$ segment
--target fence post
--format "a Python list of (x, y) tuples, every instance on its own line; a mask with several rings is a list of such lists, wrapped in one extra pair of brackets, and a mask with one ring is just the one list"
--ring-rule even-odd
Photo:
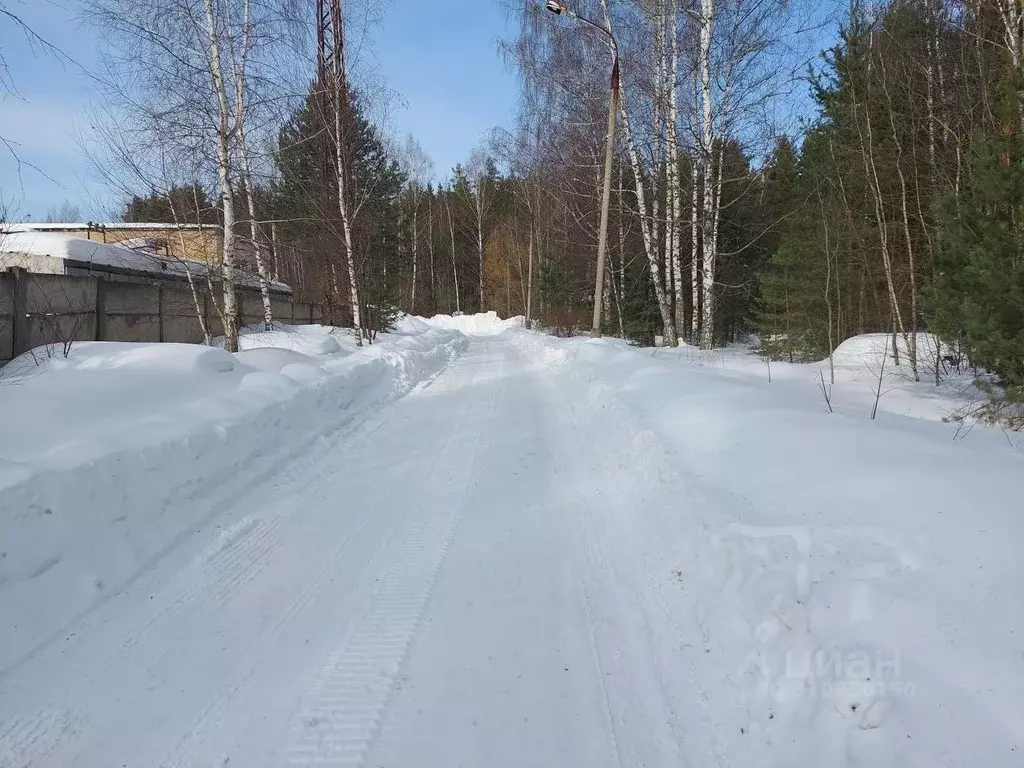
[[(14, 348), (15, 315), (14, 300), (14, 293), (15, 289), (14, 276), (12, 269), (6, 269), (0, 272), (0, 290), (7, 294), (11, 299), (11, 303), (10, 342), (11, 357), (15, 357)], [(2, 330), (7, 333), (6, 326)]]
[(162, 284), (157, 284), (157, 299), (158, 321), (158, 339), (162, 344), (165, 340), (164, 323), (164, 290)]
[(12, 274), (12, 316), (13, 332), (12, 357), (16, 357), (29, 349), (31, 334), (30, 318), (28, 316), (27, 296), (28, 282), (28, 272), (23, 268), (13, 266), (10, 270)]
[(107, 338), (107, 321), (106, 306), (107, 280), (100, 278), (96, 278), (96, 285), (95, 324), (95, 341), (105, 341)]
[(309, 307), (309, 324), (312, 325), (313, 323), (313, 304), (314, 303), (310, 302)]

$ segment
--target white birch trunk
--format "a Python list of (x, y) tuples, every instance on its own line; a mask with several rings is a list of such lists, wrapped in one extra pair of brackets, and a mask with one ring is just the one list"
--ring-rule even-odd
[[(637, 202), (642, 237), (665, 335), (665, 343), (675, 347), (677, 338), (674, 321), (662, 280), (656, 243), (653, 236), (643, 179), (643, 167), (631, 129), (628, 111), (625, 106), (628, 102), (625, 79), (620, 78), (620, 104), (619, 113), (634, 178), (634, 186)], [(601, 5), (607, 26), (611, 29), (611, 18), (608, 11), (608, 0), (601, 0)]]
[(412, 246), (412, 282), (410, 302), (410, 314), (415, 314), (417, 283), (418, 253), (418, 210), (419, 196), (417, 190), (413, 195)]
[[(653, 63), (654, 75), (652, 107), (653, 122), (652, 127), (651, 220), (652, 240), (657, 248), (661, 246), (663, 227), (662, 220), (660, 184), (663, 159), (662, 147), (665, 135), (664, 104), (665, 85), (667, 78), (664, 4), (666, 0), (657, 0), (657, 8), (652, 14), (652, 23), (654, 31)], [(667, 284), (669, 281), (669, 262), (665, 261), (664, 267)], [(666, 260), (668, 251), (664, 251)]]
[(436, 294), (435, 271), (434, 240), (434, 236), (432, 206), (432, 195), (428, 195), (428, 251), (430, 274), (430, 301), (433, 309), (436, 309)]
[(459, 285), (457, 266), (455, 230), (450, 201), (450, 195), (446, 195), (445, 200), (446, 210), (448, 214), (451, 253), (453, 272), (453, 282), (455, 297), (455, 312), (461, 312)]
[[(348, 185), (347, 170), (344, 157), (345, 135), (342, 116), (346, 108), (346, 72), (344, 48), (343, 42), (337, 49), (332, 61), (333, 89), (332, 107), (334, 120), (333, 133), (335, 171), (337, 179), (337, 201), (343, 229), (347, 272), (349, 280), (349, 292), (354, 328), (359, 332), (360, 344), (364, 335), (356, 267), (355, 263), (352, 218), (353, 212), (347, 199)], [(344, 24), (342, 20), (333, 31), (337, 40), (343, 40)]]
[(690, 219), (691, 239), (691, 340), (697, 340), (700, 327), (700, 284), (699, 253), (700, 249), (698, 236), (700, 203), (699, 194), (700, 172), (700, 161), (698, 153), (694, 152), (691, 157), (691, 215)]
[[(188, 260), (184, 256), (187, 252), (183, 229), (179, 226), (177, 230), (182, 255), (181, 262), (185, 272), (198, 322), (204, 338), (204, 344), (208, 346), (212, 345), (212, 336), (209, 329), (206, 317)], [(167, 194), (168, 205), (176, 224), (181, 225), (178, 213), (175, 209), (173, 195)]]
[(271, 222), (271, 246), (272, 268), (272, 277), (275, 282), (280, 279), (280, 267), (278, 247), (277, 228), (277, 222)]
[[(997, 0), (998, 12), (1004, 28), (1004, 44), (1009, 54), (1011, 66), (1016, 74), (1022, 74), (1022, 59), (1024, 59), (1024, 8), (1020, 0)], [(1024, 93), (1018, 92), (1017, 96), (1018, 106), (1018, 114), (1022, 129), (1024, 129)]]
[[(903, 320), (896, 293), (891, 257), (888, 241), (888, 228), (882, 200), (881, 186), (873, 151), (873, 131), (869, 109), (865, 108), (866, 145), (864, 155), (865, 170), (872, 196), (875, 215), (880, 237), (880, 248), (894, 323), (901, 334), (905, 335)], [(868, 59), (868, 76), (870, 77), (872, 69), (872, 58)], [(863, 144), (865, 140), (863, 134), (861, 140)]]
[(243, 190), (246, 200), (249, 219), (249, 231), (257, 267), (258, 278), (264, 312), (265, 330), (271, 330), (273, 321), (272, 304), (270, 293), (270, 274), (264, 249), (261, 239), (257, 222), (255, 201), (252, 189), (252, 180), (250, 160), (243, 127), (239, 133), (239, 148), (243, 163)]
[(483, 179), (478, 179), (475, 205), (477, 224), (477, 236), (479, 279), (479, 292), (480, 312), (485, 311), (484, 290), (484, 252), (483, 229), (484, 206), (483, 199)]
[(254, 250), (264, 315), (265, 330), (271, 330), (273, 321), (272, 303), (270, 292), (270, 278), (265, 251), (260, 236), (256, 218), (256, 208), (251, 186), (251, 178), (246, 174), (244, 185), (250, 223), (250, 236)]
[(714, 181), (712, 105), (711, 78), (711, 45), (714, 16), (714, 0), (700, 0), (698, 68), (700, 88), (700, 131), (703, 193), (702, 198), (702, 303), (700, 337), (700, 346), (704, 349), (711, 349), (714, 341), (715, 302), (714, 288), (717, 250), (717, 237), (716, 186)]
[[(253, 191), (251, 156), (248, 149), (246, 127), (249, 106), (247, 102), (247, 62), (252, 40), (252, 30), (251, 7), (249, 0), (245, 0), (243, 7), (243, 24), (241, 50), (232, 56), (232, 70), (235, 99), (235, 131), (237, 135), (242, 175), (241, 184), (247, 208), (249, 223), (250, 241), (254, 250), (264, 315), (265, 330), (271, 330), (273, 321), (269, 273), (266, 257), (260, 237), (256, 217), (256, 209)], [(235, 49), (232, 45), (229, 50), (235, 53)]]
[(212, 84), (217, 97), (218, 109), (217, 150), (217, 175), (221, 195), (223, 222), (222, 263), (223, 318), (226, 351), (238, 352), (238, 320), (235, 278), (235, 253), (234, 228), (235, 224), (234, 193), (230, 172), (230, 145), (233, 133), (231, 126), (230, 108), (221, 55), (221, 45), (214, 12), (213, 0), (204, 0), (209, 48), (208, 66)]
[(679, 329), (685, 327), (685, 305), (680, 251), (681, 241), (681, 197), (678, 146), (678, 36), (677, 20), (678, 16), (678, 0), (669, 0), (669, 24), (668, 29), (670, 57), (668, 81), (667, 160), (667, 200), (671, 202), (666, 233), (666, 258), (670, 260), (673, 279), (675, 310), (674, 320), (677, 333), (677, 345)]

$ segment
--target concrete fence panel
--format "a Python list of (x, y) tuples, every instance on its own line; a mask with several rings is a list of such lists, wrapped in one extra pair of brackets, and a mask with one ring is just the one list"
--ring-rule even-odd
[[(54, 346), (56, 355), (76, 341), (99, 340), (116, 341), (202, 343), (203, 335), (191, 290), (179, 283), (146, 281), (137, 279), (109, 280), (93, 276), (34, 274), (22, 269), (13, 268), (0, 272), (0, 364), (35, 347)], [(275, 322), (303, 324), (321, 322), (321, 307), (274, 296), (272, 306)], [(240, 317), (246, 325), (264, 322), (262, 300), (258, 290), (239, 289)], [(212, 336), (223, 336), (223, 328), (217, 308), (220, 297), (216, 285), (213, 297), (203, 285), (198, 298)]]
[(13, 274), (9, 273), (0, 273), (0, 361), (6, 360), (13, 357), (14, 337), (14, 294), (15, 288)]
[(109, 282), (106, 287), (105, 306), (105, 327), (104, 340), (143, 342), (161, 342), (159, 307), (160, 301), (160, 288), (151, 284)]
[[(202, 343), (204, 339), (201, 326), (198, 319), (194, 300), (190, 290), (168, 287), (163, 290), (162, 301), (162, 317), (163, 341), (181, 343)], [(202, 306), (202, 297), (200, 297), (200, 309)]]
[(24, 321), (14, 342), (18, 353), (40, 346), (50, 345), (69, 347), (74, 341), (96, 338), (96, 284), (94, 280), (84, 280), (56, 275), (21, 272), (17, 279), (21, 284), (21, 290), (15, 290), (15, 324), (20, 325)]

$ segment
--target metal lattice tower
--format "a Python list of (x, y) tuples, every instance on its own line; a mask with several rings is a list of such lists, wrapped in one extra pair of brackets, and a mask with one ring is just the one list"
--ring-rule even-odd
[(317, 24), (317, 73), (322, 87), (326, 89), (328, 83), (332, 83), (340, 72), (343, 76), (343, 40), (341, 0), (316, 0)]
[[(345, 86), (344, 81), (343, 31), (342, 24), (341, 0), (316, 0), (317, 38), (317, 73), (316, 98), (317, 108), (324, 126), (331, 126), (335, 100), (341, 98), (342, 90)], [(326, 184), (332, 173), (336, 171), (330, 147), (327, 144), (324, 156), (323, 169), (323, 179)]]

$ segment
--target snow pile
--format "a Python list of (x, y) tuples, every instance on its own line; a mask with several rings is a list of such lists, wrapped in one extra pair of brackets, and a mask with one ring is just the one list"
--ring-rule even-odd
[(325, 371), (321, 368), (317, 359), (293, 350), (269, 347), (259, 347), (238, 352), (235, 357), (245, 365), (269, 373), (280, 374), (299, 383), (311, 383), (326, 377)]
[[(829, 410), (820, 387), (823, 378), (833, 410), (851, 415), (871, 414), (878, 393), (878, 411), (939, 421), (960, 417), (973, 411), (986, 397), (975, 385), (972, 373), (963, 361), (959, 370), (940, 359), (941, 385), (935, 386), (936, 340), (932, 334), (918, 333), (918, 382), (913, 378), (905, 341), (898, 336), (898, 361), (891, 352), (891, 335), (871, 334), (853, 337), (841, 343), (834, 352), (831, 367), (828, 358), (815, 363), (796, 364), (780, 361), (767, 361), (756, 354), (756, 345), (738, 344), (706, 351), (686, 344), (676, 348), (647, 349), (643, 353), (657, 359), (675, 362), (693, 367), (716, 369), (719, 376), (755, 384), (771, 382), (773, 388), (789, 390), (794, 397), (816, 401), (822, 410)], [(952, 354), (943, 344), (943, 358)]]
[[(868, 367), (876, 370), (881, 367), (884, 358), (886, 366), (894, 366), (896, 362), (892, 350), (892, 335), (883, 333), (875, 333), (856, 336), (845, 340), (837, 346), (832, 355), (834, 364), (845, 368)], [(917, 333), (915, 338), (920, 370), (926, 377), (934, 374), (939, 342), (932, 333)], [(897, 334), (896, 347), (903, 370), (909, 375), (910, 349), (906, 339)], [(941, 354), (946, 355), (950, 354), (949, 348), (941, 344)], [(821, 363), (828, 364), (827, 358)]]
[(31, 651), (39, 637), (52, 637), (75, 617), (120, 587), (188, 530), (200, 525), (254, 478), (285, 461), (315, 448), (318, 440), (437, 375), (467, 343), (462, 333), (434, 328), (418, 335), (380, 336), (380, 343), (352, 352), (347, 343), (326, 354), (324, 328), (274, 330), (274, 335), (286, 348), (267, 348), (246, 333), (238, 355), (199, 345), (92, 342), (73, 345), (68, 356), (47, 357), (44, 348), (22, 356), (0, 370), (0, 518), (0, 675), (9, 664)]
[(559, 340), (519, 331), (510, 335), (522, 352), (551, 370), (584, 419), (598, 418), (616, 447), (606, 461), (622, 515), (603, 531), (621, 559), (608, 564), (646, 607), (651, 634), (666, 643), (661, 652), (678, 657), (678, 677), (664, 683), (690, 729), (681, 736), (696, 764), (838, 768), (842, 766), (925, 768), (941, 765), (1018, 766), (1024, 753), (1024, 610), (1019, 593), (1024, 571), (1019, 549), (1024, 537), (1024, 459), (1019, 438), (981, 427), (955, 441), (956, 426), (881, 412), (875, 422), (862, 407), (830, 415), (797, 372), (784, 386), (730, 365), (687, 365), (684, 359), (629, 347), (615, 340)]
[(489, 312), (470, 315), (437, 315), (423, 321), (433, 327), (458, 330), (468, 335), (496, 335), (513, 328), (521, 328), (523, 324), (523, 316), (518, 316), (502, 320), (494, 310)]
[[(239, 349), (244, 350), (267, 348), (289, 350), (306, 355), (315, 357), (340, 353), (350, 354), (357, 349), (357, 337), (352, 330), (316, 324), (304, 325), (274, 324), (271, 331), (266, 331), (264, 324), (255, 324), (242, 328), (239, 340)], [(223, 347), (222, 338), (217, 341)]]

